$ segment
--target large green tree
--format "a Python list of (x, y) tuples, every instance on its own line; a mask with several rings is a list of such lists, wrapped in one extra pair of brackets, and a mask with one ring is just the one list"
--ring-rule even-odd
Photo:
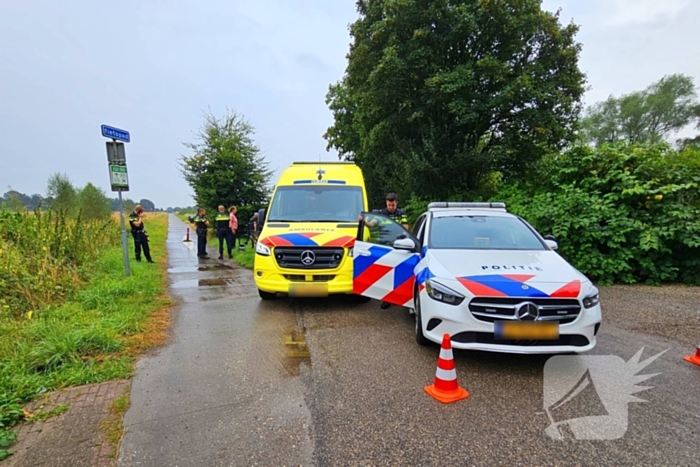
[(210, 114), (205, 114), (205, 122), (198, 135), (198, 141), (194, 143), (183, 143), (195, 153), (190, 156), (183, 156), (181, 160), (181, 171), (184, 177), (195, 193), (195, 200), (199, 205), (212, 210), (221, 204), (226, 206), (237, 205), (244, 215), (248, 215), (248, 211), (262, 206), (269, 195), (268, 185), (272, 172), (252, 137), (254, 130), (252, 126), (234, 111), (227, 111), (226, 115), (219, 119)]
[(580, 45), (575, 41), (576, 25), (561, 26), (558, 14), (542, 11), (540, 0), (359, 0), (356, 5), (361, 17), (350, 27), (352, 38), (346, 73), (340, 82), (330, 87), (326, 100), (334, 116), (334, 123), (325, 134), (329, 149), (335, 148), (343, 159), (353, 160), (362, 167), (375, 202), (388, 190), (435, 199), (474, 191), (494, 170), (514, 178), (548, 151), (559, 149), (572, 139), (578, 120), (585, 79), (578, 67)]
[(61, 211), (71, 211), (75, 209), (77, 204), (77, 190), (70, 180), (67, 174), (55, 173), (49, 178), (47, 185), (47, 197), (52, 198), (53, 200), (51, 206), (54, 210)]
[(86, 220), (105, 220), (110, 218), (112, 212), (109, 199), (103, 190), (97, 187), (91, 183), (87, 183), (77, 194), (77, 204), (82, 214), (82, 218)]
[[(643, 90), (616, 97), (613, 96), (588, 108), (582, 126), (582, 136), (585, 141), (598, 147), (604, 144), (622, 141), (637, 144), (649, 143), (655, 144), (663, 141), (692, 123), (700, 123), (700, 106), (692, 77), (680, 74), (667, 75)], [(679, 141), (680, 144), (691, 144), (699, 138)]]

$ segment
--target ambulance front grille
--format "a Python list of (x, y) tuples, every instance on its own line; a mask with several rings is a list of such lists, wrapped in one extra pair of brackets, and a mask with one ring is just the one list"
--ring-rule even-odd
[(273, 253), (278, 266), (285, 269), (335, 269), (339, 267), (344, 255), (344, 248), (314, 247), (275, 247)]

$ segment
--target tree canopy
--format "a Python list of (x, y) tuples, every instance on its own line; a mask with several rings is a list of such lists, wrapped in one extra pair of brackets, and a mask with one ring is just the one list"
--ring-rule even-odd
[(110, 202), (104, 191), (89, 182), (77, 193), (77, 201), (78, 208), (81, 212), (84, 219), (89, 220), (105, 220), (109, 218), (112, 212)]
[(573, 24), (561, 27), (558, 14), (542, 11), (539, 0), (419, 0), (408, 2), (392, 0), (359, 0), (356, 5), (361, 17), (351, 26), (352, 39), (346, 72), (342, 80), (328, 89), (327, 102), (334, 116), (334, 123), (325, 134), (329, 149), (335, 148), (343, 159), (353, 160), (362, 168), (374, 200), (379, 202), (386, 191), (396, 191), (406, 199), (411, 195), (441, 199), (476, 189), (495, 170), (507, 177), (516, 177), (533, 162), (549, 151), (560, 148), (573, 139), (578, 120), (585, 79), (578, 67), (580, 45), (573, 39), (579, 28)]
[(211, 114), (205, 114), (205, 121), (198, 135), (199, 142), (183, 144), (195, 153), (190, 156), (181, 156), (181, 172), (195, 194), (195, 200), (199, 205), (211, 210), (222, 204), (228, 207), (232, 205), (249, 207), (253, 209), (262, 206), (268, 198), (269, 192), (268, 185), (272, 172), (252, 137), (254, 130), (252, 126), (234, 111), (228, 111), (224, 117), (218, 119)]
[(62, 211), (66, 211), (70, 210), (76, 206), (77, 191), (67, 174), (55, 173), (50, 176), (47, 185), (47, 197), (52, 198), (53, 200), (51, 206), (54, 210)]
[[(582, 136), (585, 142), (600, 147), (604, 144), (621, 141), (637, 144), (649, 143), (654, 144), (668, 140), (672, 135), (693, 123), (700, 125), (700, 106), (692, 77), (680, 74), (673, 74), (664, 77), (643, 90), (634, 92), (618, 97), (610, 96), (607, 100), (597, 103), (588, 109), (582, 124)], [(679, 141), (680, 145), (696, 142), (697, 138)]]

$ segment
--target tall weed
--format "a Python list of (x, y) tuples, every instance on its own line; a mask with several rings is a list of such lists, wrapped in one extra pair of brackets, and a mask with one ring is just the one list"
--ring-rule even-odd
[(60, 303), (70, 297), (84, 280), (89, 269), (102, 249), (119, 243), (118, 226), (114, 221), (84, 221), (80, 217), (70, 218), (63, 213), (54, 211), (12, 212), (3, 208), (0, 212), (0, 298), (2, 306), (0, 317), (9, 316), (16, 318), (30, 311), (34, 313), (53, 304)]

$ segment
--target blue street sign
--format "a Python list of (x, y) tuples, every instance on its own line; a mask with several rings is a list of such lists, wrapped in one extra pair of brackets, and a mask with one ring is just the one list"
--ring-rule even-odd
[(111, 138), (116, 140), (120, 140), (126, 142), (130, 142), (130, 135), (128, 131), (123, 130), (115, 128), (105, 125), (101, 125), (102, 135), (105, 137)]

